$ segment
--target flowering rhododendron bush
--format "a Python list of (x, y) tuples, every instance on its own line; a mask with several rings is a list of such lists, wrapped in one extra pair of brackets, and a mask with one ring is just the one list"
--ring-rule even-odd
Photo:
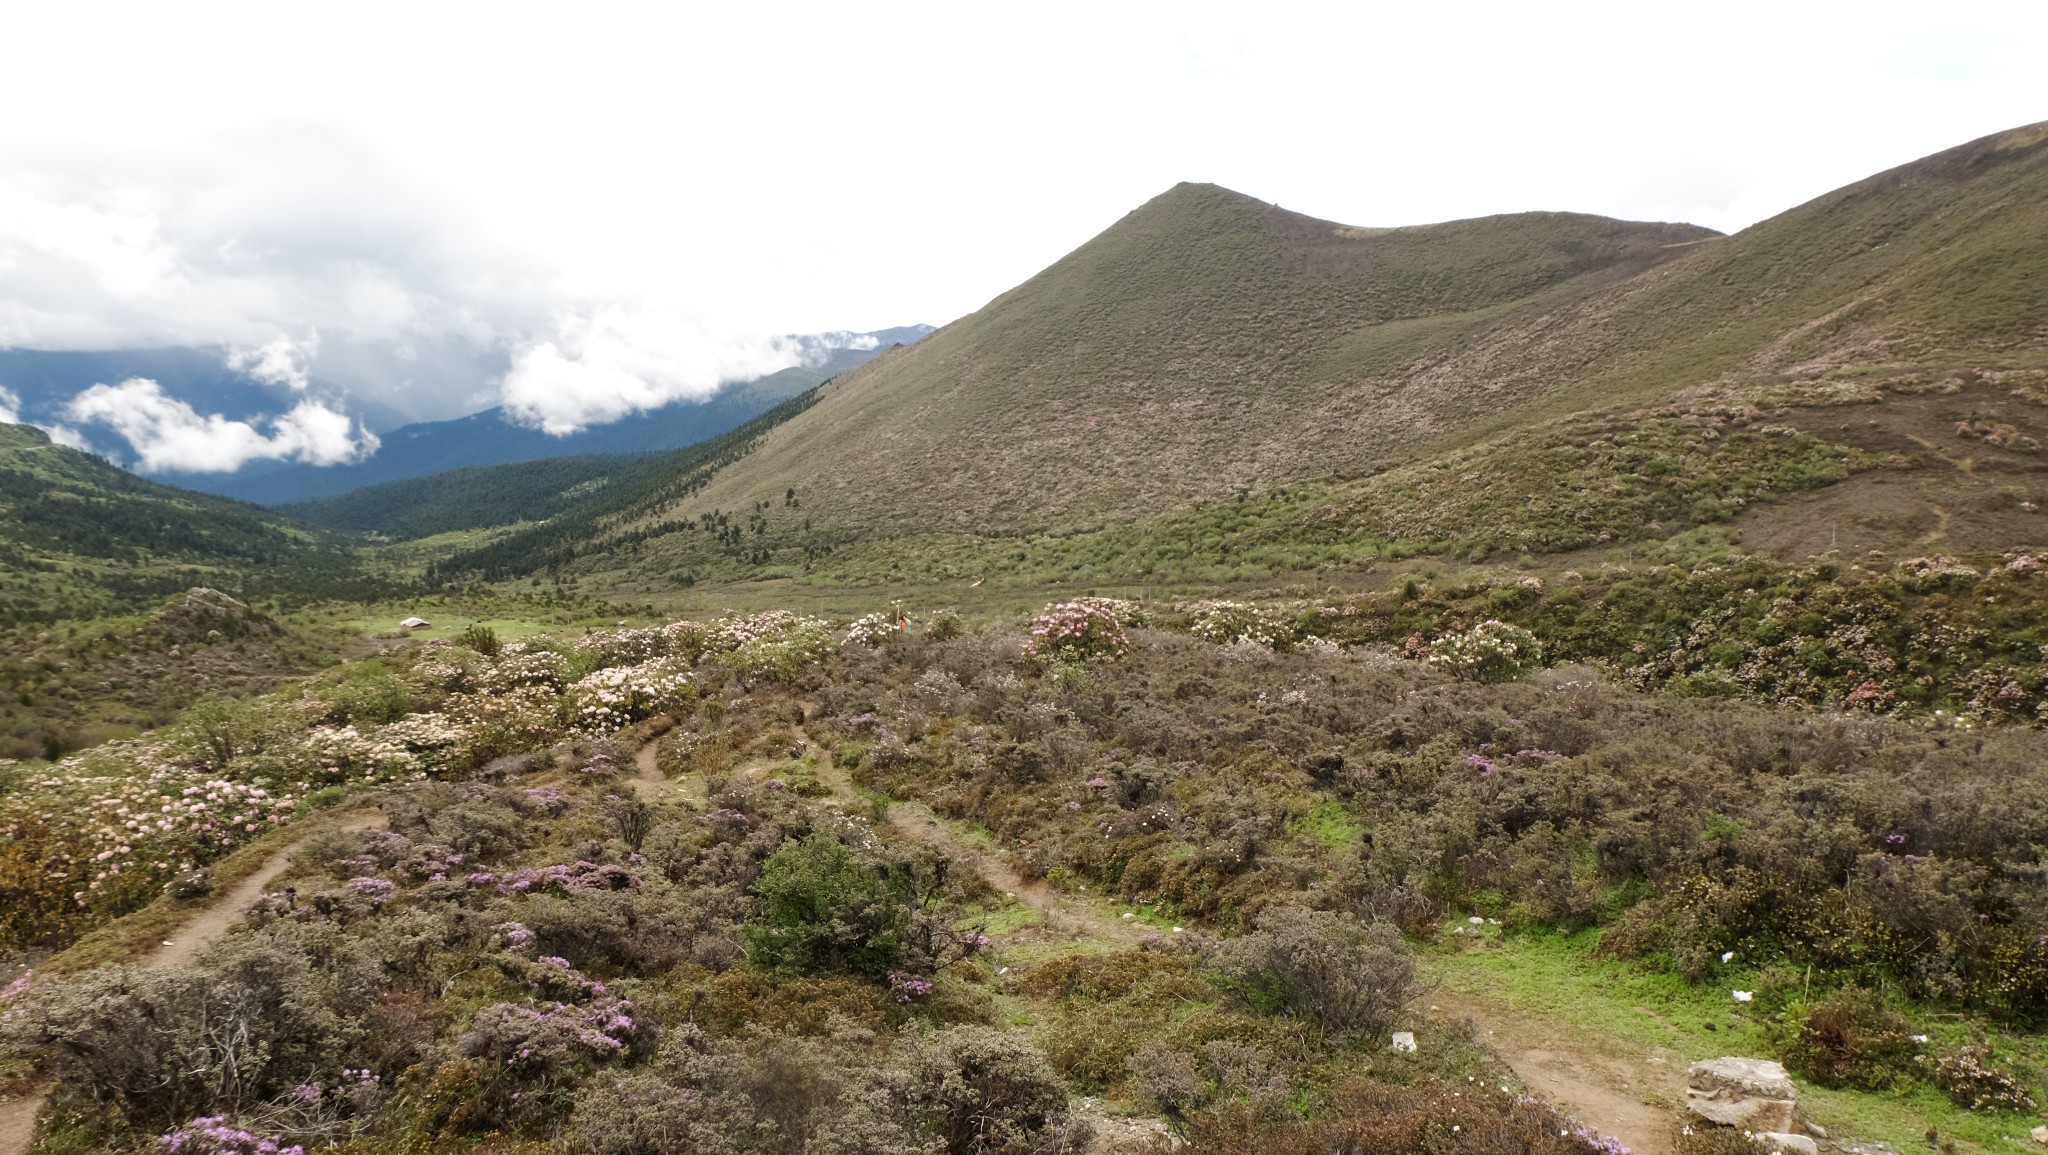
[(1439, 639), (1430, 645), (1427, 660), (1462, 679), (1490, 682), (1510, 680), (1540, 662), (1540, 647), (1534, 635), (1527, 630), (1496, 620), (1488, 620), (1459, 633)]
[(1116, 611), (1122, 604), (1106, 599), (1086, 598), (1047, 606), (1030, 624), (1029, 653), (1057, 660), (1083, 661), (1093, 659), (1115, 660), (1127, 653), (1130, 643)]
[(825, 659), (836, 647), (837, 639), (829, 621), (780, 610), (727, 618), (716, 624), (706, 636), (705, 647), (722, 665), (741, 675), (789, 681), (805, 668)]
[(689, 670), (673, 659), (657, 658), (637, 665), (610, 667), (589, 673), (568, 688), (566, 706), (572, 728), (584, 733), (603, 734), (614, 732), (632, 723), (684, 704), (693, 686)]
[(1189, 633), (1205, 641), (1223, 645), (1245, 642), (1269, 648), (1283, 648), (1293, 642), (1293, 628), (1276, 615), (1249, 603), (1226, 600), (1206, 600), (1175, 607), (1178, 611), (1191, 615), (1192, 621)]
[(0, 944), (23, 946), (108, 914), (119, 913), (154, 899), (175, 876), (199, 868), (288, 819), (309, 783), (241, 780), (180, 757), (174, 744), (160, 740), (136, 740), (110, 744), (51, 765), (28, 783), (29, 788), (0, 801), (0, 883), (8, 900), (0, 906)]
[(899, 617), (895, 614), (871, 613), (854, 620), (848, 627), (845, 639), (847, 643), (872, 647), (881, 645), (900, 633)]

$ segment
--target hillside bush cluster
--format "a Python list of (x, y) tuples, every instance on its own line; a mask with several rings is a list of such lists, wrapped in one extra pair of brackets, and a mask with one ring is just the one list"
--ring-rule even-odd
[(1709, 535), (1695, 535), (1632, 567), (1610, 566), (1546, 586), (1532, 578), (1491, 572), (1421, 583), (1301, 607), (1294, 629), (1346, 645), (1427, 646), (1428, 652), (1492, 619), (1529, 632), (1547, 662), (1595, 663), (1628, 684), (1696, 697), (1720, 697), (1894, 716), (1951, 725), (2043, 725), (2048, 716), (2048, 579), (2038, 576), (2048, 565), (2027, 553), (2005, 557), (1830, 560), (1795, 567), (1718, 546)]
[[(9, 997), (8, 1034), (57, 1074), (86, 1146), (130, 1150), (181, 1130), (308, 1146), (353, 1136), (369, 1150), (485, 1135), (558, 1136), (589, 1151), (1062, 1151), (1083, 1141), (1069, 1092), (1133, 1097), (1178, 1123), (1195, 1150), (1315, 1149), (1611, 1150), (1606, 1141), (1513, 1096), (1451, 1095), (1437, 1077), (1479, 1052), (1449, 1044), (1404, 1086), (1347, 1081), (1407, 1016), (1418, 985), (1403, 933), (1433, 938), (1455, 914), (1517, 931), (1605, 927), (1604, 949), (1706, 983), (1736, 966), (1800, 974), (1760, 990), (1788, 1062), (1816, 1081), (1867, 1088), (1929, 1083), (1966, 1106), (2011, 1110), (2032, 1092), (1987, 1051), (1918, 1045), (1876, 989), (2028, 1025), (2048, 1016), (2048, 895), (2029, 848), (2048, 841), (2040, 732), (1931, 728), (1864, 714), (1817, 715), (1728, 700), (1639, 695), (1584, 668), (1553, 668), (1503, 682), (1385, 648), (1310, 643), (1299, 609), (1297, 645), (1192, 631), (1189, 615), (1083, 601), (1048, 609), (1118, 630), (1118, 661), (1044, 661), (1042, 635), (1007, 627), (898, 633), (885, 646), (851, 645), (791, 614), (501, 643), (497, 652), (432, 643), (320, 677), (295, 695), (210, 708), (149, 739), (53, 767), (46, 787), (6, 798), (18, 848), (94, 847), (87, 872), (146, 858), (116, 875), (132, 905), (338, 786), (375, 790), (389, 829), (319, 834), (236, 933), (188, 973), (126, 968), (44, 978)], [(837, 804), (816, 742), (865, 787), (974, 825), (1027, 878), (1167, 914), (1192, 930), (1101, 955), (1007, 956), (975, 908), (997, 902), (977, 873)], [(658, 709), (679, 719), (658, 764), (703, 779), (702, 803), (637, 794), (620, 780), (634, 753), (608, 734)], [(584, 694), (658, 673), (674, 684), (581, 726)], [(86, 888), (87, 905), (60, 893), (44, 937), (124, 908)], [(1037, 1007), (1029, 1039), (998, 1029), (997, 993)], [(734, 655), (759, 646), (812, 655), (782, 674)]]
[(1083, 661), (1094, 659), (1115, 660), (1128, 650), (1129, 642), (1118, 614), (1118, 604), (1108, 599), (1088, 598), (1047, 606), (1030, 624), (1029, 653), (1054, 660)]
[(266, 699), (208, 701), (187, 712), (180, 722), (143, 738), (114, 742), (60, 761), (37, 773), (31, 788), (0, 795), (0, 878), (12, 900), (0, 907), (0, 949), (61, 941), (96, 923), (156, 899), (173, 878), (194, 872), (291, 817), (317, 792), (468, 774), (495, 759), (549, 745), (571, 734), (601, 735), (694, 700), (702, 673), (787, 680), (814, 664), (831, 650), (831, 631), (818, 619), (771, 613), (705, 623), (681, 622), (658, 628), (596, 631), (573, 643), (528, 638), (491, 647), (433, 642), (414, 648), (402, 660), (358, 663)]
[[(1429, 935), (1448, 911), (1480, 911), (1518, 927), (1611, 927), (1609, 950), (1662, 961), (1696, 982), (1716, 974), (1731, 949), (1749, 963), (1781, 957), (1838, 977), (1898, 982), (1913, 997), (2033, 1021), (2048, 1012), (2048, 899), (2026, 850), (2043, 836), (2048, 810), (2035, 762), (2043, 738), (2015, 728), (1963, 735), (1852, 715), (1822, 717), (1724, 701), (1642, 696), (1607, 688), (1591, 670), (1556, 670), (1530, 681), (1474, 685), (1398, 656), (1313, 649), (1214, 663), (1193, 638), (1139, 630), (1124, 661), (1101, 668), (1083, 690), (1023, 678), (997, 632), (886, 652), (843, 667), (822, 691), (850, 740), (868, 744), (855, 775), (871, 786), (988, 828), (1031, 874), (1250, 928), (1263, 907), (1284, 901), (1353, 911)], [(935, 667), (962, 685), (954, 716), (940, 717), (914, 687)]]
[[(467, 781), (402, 780), (377, 795), (390, 829), (326, 832), (302, 845), (294, 871), (260, 899), (248, 923), (188, 970), (120, 966), (18, 984), (7, 992), (6, 1043), (29, 1050), (59, 1081), (75, 1143), (98, 1150), (282, 1151), (352, 1138), (362, 1143), (569, 1129), (581, 1151), (1077, 1152), (1087, 1129), (1069, 1120), (1065, 1084), (1031, 1042), (987, 1025), (988, 1012), (941, 989), (943, 973), (989, 943), (958, 904), (981, 883), (928, 851), (885, 844), (865, 825), (775, 785), (719, 775), (702, 809), (666, 801), (624, 806), (611, 770), (628, 752), (573, 738), (543, 756), (492, 764)], [(744, 697), (716, 723), (744, 746), (786, 707), (774, 698), (755, 716)]]

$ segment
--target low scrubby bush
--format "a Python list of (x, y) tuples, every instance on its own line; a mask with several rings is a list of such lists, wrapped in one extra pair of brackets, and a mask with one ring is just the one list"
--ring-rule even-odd
[(2035, 1099), (2027, 1083), (2014, 1073), (1997, 1065), (1988, 1046), (1970, 1043), (1944, 1055), (1933, 1064), (1933, 1079), (1955, 1105), (1971, 1110), (2031, 1111), (2035, 1106)]
[(1824, 1086), (1884, 1090), (1921, 1074), (1914, 1061), (1921, 1048), (1912, 1041), (1908, 1021), (1887, 1005), (1880, 993), (1851, 985), (1796, 1013), (1796, 1029), (1781, 1051), (1789, 1069)]
[(333, 926), (280, 923), (259, 932), (230, 936), (188, 970), (114, 965), (71, 978), (44, 981), (5, 1025), (10, 1037), (39, 1053), (65, 1090), (108, 1109), (135, 1126), (163, 1126), (210, 1114), (233, 1114), (307, 1082), (340, 1080), (342, 1068), (364, 1033), (360, 1020), (378, 991), (379, 969), (359, 944)]
[(833, 835), (821, 833), (785, 845), (768, 859), (753, 887), (760, 900), (760, 914), (746, 926), (748, 957), (757, 964), (775, 970), (804, 973), (825, 973), (848, 970), (879, 976), (894, 966), (904, 947), (904, 902), (879, 863), (867, 860)]
[(1412, 958), (1398, 931), (1386, 924), (1366, 924), (1346, 913), (1273, 906), (1259, 916), (1254, 932), (1226, 942), (1216, 953), (1212, 963), (1227, 984), (1251, 1005), (1265, 1011), (1283, 1011), (1311, 1019), (1328, 1033), (1376, 1036), (1388, 1029), (1396, 1015), (1418, 995)]
[(1309, 1119), (1293, 1112), (1275, 1112), (1253, 1102), (1231, 1101), (1189, 1117), (1180, 1151), (1188, 1155), (1407, 1155), (1423, 1152), (1440, 1155), (1626, 1155), (1627, 1148), (1534, 1099), (1477, 1083), (1455, 1089), (1438, 1084), (1404, 1087), (1359, 1082), (1340, 1090)]
[(1067, 1125), (1067, 1092), (1042, 1055), (1026, 1040), (990, 1027), (961, 1026), (913, 1039), (905, 1066), (911, 1102), (936, 1134), (948, 1155), (979, 1155), (996, 1152), (1056, 1152), (1083, 1150), (1089, 1137), (1080, 1128)]

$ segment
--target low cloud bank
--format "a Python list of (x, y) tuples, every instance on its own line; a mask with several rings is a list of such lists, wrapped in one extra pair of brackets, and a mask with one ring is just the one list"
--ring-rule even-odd
[(735, 332), (715, 330), (689, 317), (642, 307), (616, 305), (564, 312), (555, 319), (553, 332), (518, 349), (500, 388), (503, 403), (514, 420), (559, 436), (679, 401), (706, 399), (724, 383), (761, 376), (802, 363), (806, 351), (790, 338), (752, 338)]
[(379, 446), (378, 438), (348, 416), (318, 399), (304, 398), (283, 414), (264, 422), (267, 432), (250, 422), (230, 420), (218, 414), (201, 415), (188, 404), (168, 395), (157, 381), (133, 377), (116, 385), (97, 384), (82, 392), (65, 407), (64, 416), (73, 422), (106, 426), (130, 444), (143, 471), (231, 472), (254, 460), (294, 460), (319, 465), (345, 464), (371, 456)]
[[(369, 142), (336, 129), (276, 126), (170, 154), (15, 150), (0, 161), (0, 347), (82, 351), (204, 346), (223, 348), (225, 368), (287, 391), (279, 416), (241, 420), (200, 413), (146, 376), (88, 389), (54, 418), (103, 428), (127, 442), (143, 470), (231, 470), (258, 458), (337, 464), (373, 453), (377, 440), (351, 422), (334, 390), (426, 421), (501, 404), (520, 422), (560, 436), (681, 401), (705, 400), (723, 385), (801, 364), (822, 364), (834, 350), (872, 348), (875, 338), (851, 333), (781, 336), (736, 330), (649, 298), (596, 296), (572, 289), (561, 268), (484, 230), (473, 211), (389, 165)], [(50, 425), (74, 443), (85, 442), (70, 426)]]

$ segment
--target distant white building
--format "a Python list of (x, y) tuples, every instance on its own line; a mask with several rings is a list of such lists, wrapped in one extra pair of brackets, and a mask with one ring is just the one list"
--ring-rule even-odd
[(415, 630), (431, 628), (431, 622), (415, 616), (406, 618), (399, 623), (400, 628), (410, 631)]

